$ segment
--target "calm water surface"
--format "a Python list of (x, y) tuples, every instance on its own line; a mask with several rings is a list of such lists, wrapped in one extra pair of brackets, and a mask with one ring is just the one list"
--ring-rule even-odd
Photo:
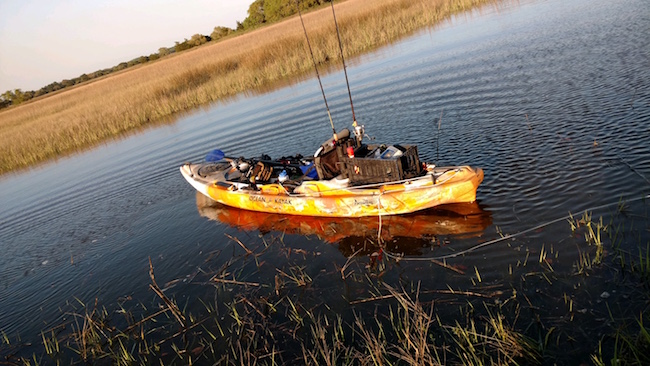
[[(467, 216), (441, 212), (383, 221), (383, 233), (389, 251), (423, 259), (456, 253), (507, 234), (514, 234), (589, 208), (595, 217), (611, 215), (617, 206), (591, 209), (628, 199), (629, 223), (639, 229), (640, 239), (628, 245), (648, 242), (647, 202), (639, 199), (650, 192), (650, 8), (645, 0), (549, 1), (527, 1), (487, 8), (459, 17), (439, 28), (424, 31), (350, 62), (348, 70), (358, 120), (377, 141), (416, 144), (424, 159), (450, 165), (470, 164), (485, 169), (485, 180), (479, 188), (476, 215)], [(148, 288), (148, 258), (153, 261), (159, 283), (182, 279), (168, 293), (182, 299), (188, 296), (216, 298), (215, 289), (193, 280), (201, 272), (217, 268), (230, 256), (242, 249), (225, 235), (235, 236), (254, 249), (274, 241), (285, 231), (282, 244), (264, 255), (265, 266), (244, 267), (239, 275), (248, 280), (271, 284), (277, 270), (299, 265), (315, 280), (305, 301), (327, 301), (333, 309), (349, 309), (348, 301), (370, 296), (367, 284), (347, 284), (331, 279), (349, 255), (378, 235), (376, 221), (314, 221), (275, 216), (261, 217), (218, 207), (207, 207), (177, 171), (184, 161), (200, 161), (208, 150), (218, 148), (233, 156), (310, 154), (331, 132), (316, 79), (310, 79), (261, 95), (244, 95), (189, 114), (171, 125), (157, 128), (0, 180), (0, 331), (37, 343), (42, 329), (48, 329), (67, 316), (58, 310), (70, 302), (98, 300), (109, 307), (129, 297), (145, 304), (157, 298)], [(531, 270), (521, 263), (537, 262), (541, 252), (552, 252), (554, 273), (568, 289), (589, 285), (579, 306), (595, 308), (593, 317), (583, 319), (587, 331), (600, 332), (599, 295), (611, 286), (609, 275), (597, 272), (594, 283), (572, 276), (584, 239), (572, 235), (566, 219), (448, 260), (466, 274), (451, 271), (428, 261), (387, 262), (383, 279), (388, 283), (421, 281), (423, 288), (474, 290), (478, 287), (499, 285), (501, 290), (528, 291), (538, 307), (547, 307), (548, 328), (566, 311), (555, 308), (562, 291), (535, 296), (538, 279), (520, 280)], [(349, 127), (351, 118), (342, 70), (325, 75), (323, 82), (337, 128)], [(372, 249), (360, 252), (354, 271), (373, 271)], [(439, 135), (437, 122), (443, 116)]]

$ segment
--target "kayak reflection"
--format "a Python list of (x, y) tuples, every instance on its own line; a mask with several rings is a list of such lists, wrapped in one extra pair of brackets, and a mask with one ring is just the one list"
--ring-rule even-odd
[(229, 207), (218, 203), (197, 192), (196, 201), (198, 212), (202, 216), (244, 231), (258, 231), (262, 233), (277, 232), (309, 236), (316, 235), (326, 242), (339, 245), (340, 251), (347, 256), (361, 249), (361, 254), (375, 250), (381, 226), (381, 240), (390, 251), (411, 255), (418, 255), (424, 247), (429, 248), (433, 245), (445, 245), (450, 236), (458, 238), (479, 237), (492, 222), (490, 212), (485, 210), (477, 203), (445, 205), (435, 209), (423, 211), (415, 214), (383, 216), (380, 221), (378, 217), (342, 218), (310, 217), (263, 213)]

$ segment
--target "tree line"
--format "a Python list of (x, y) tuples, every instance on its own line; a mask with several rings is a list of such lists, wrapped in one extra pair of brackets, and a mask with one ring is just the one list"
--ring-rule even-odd
[(247, 12), (248, 16), (242, 21), (237, 21), (235, 29), (222, 26), (216, 26), (210, 35), (195, 34), (189, 39), (185, 38), (183, 42), (177, 42), (171, 47), (161, 47), (158, 51), (147, 56), (141, 56), (126, 62), (122, 62), (112, 67), (81, 75), (75, 78), (54, 82), (34, 91), (22, 91), (21, 89), (9, 90), (0, 95), (0, 109), (19, 104), (40, 96), (47, 94), (116, 72), (131, 67), (153, 61), (173, 53), (180, 52), (210, 42), (214, 42), (229, 36), (253, 29), (265, 24), (276, 22), (297, 13), (296, 3), (304, 10), (323, 4), (332, 0), (255, 0), (250, 6)]

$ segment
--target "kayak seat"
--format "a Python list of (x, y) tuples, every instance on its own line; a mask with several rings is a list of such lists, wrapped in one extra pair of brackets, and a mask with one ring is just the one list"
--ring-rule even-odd
[(353, 144), (353, 140), (350, 139), (350, 131), (346, 128), (337, 133), (338, 140), (329, 139), (322, 144), (314, 155), (314, 163), (320, 180), (324, 180), (331, 179), (339, 175), (341, 172), (339, 164), (339, 156), (346, 147)]

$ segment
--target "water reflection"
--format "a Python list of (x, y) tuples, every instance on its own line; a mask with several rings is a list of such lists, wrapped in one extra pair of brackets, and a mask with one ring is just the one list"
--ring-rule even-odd
[(196, 201), (198, 211), (201, 216), (220, 222), (243, 231), (257, 231), (264, 233), (276, 232), (308, 236), (316, 234), (321, 240), (338, 245), (342, 255), (349, 256), (358, 251), (362, 254), (368, 254), (375, 250), (379, 237), (388, 251), (410, 255), (418, 255), (422, 253), (422, 249), (446, 245), (448, 236), (467, 238), (480, 236), (492, 222), (491, 212), (485, 210), (476, 202), (472, 203), (448, 205), (414, 214), (382, 217), (381, 221), (376, 217), (349, 218), (299, 217), (289, 215), (261, 213), (229, 207), (219, 204), (197, 192)]

